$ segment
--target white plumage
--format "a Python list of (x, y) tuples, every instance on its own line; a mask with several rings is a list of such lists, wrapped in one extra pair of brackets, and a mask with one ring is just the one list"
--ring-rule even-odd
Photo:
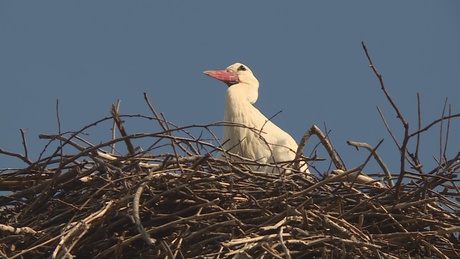
[[(248, 67), (240, 63), (236, 63), (223, 70), (209, 70), (203, 72), (207, 75), (224, 82), (229, 86), (226, 95), (224, 121), (245, 125), (247, 127), (224, 125), (222, 142), (224, 142), (223, 148), (231, 153), (263, 163), (277, 163), (281, 165), (294, 159), (298, 146), (295, 140), (288, 134), (265, 117), (253, 104), (257, 101), (258, 95), (259, 82)], [(257, 168), (253, 167), (253, 169), (263, 171), (273, 171), (270, 167)], [(306, 164), (302, 162), (301, 170), (309, 173)]]

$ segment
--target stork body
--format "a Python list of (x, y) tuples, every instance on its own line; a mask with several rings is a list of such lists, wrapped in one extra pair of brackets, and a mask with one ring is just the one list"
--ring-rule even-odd
[[(259, 82), (248, 67), (240, 63), (236, 63), (223, 70), (216, 70), (204, 71), (205, 74), (224, 82), (229, 86), (227, 90), (224, 117), (224, 121), (234, 123), (239, 125), (224, 125), (222, 142), (224, 143), (223, 149), (243, 157), (263, 163), (276, 163), (281, 166), (285, 162), (291, 162), (295, 157), (298, 146), (295, 140), (288, 134), (265, 117), (253, 104), (257, 101), (258, 95)], [(275, 171), (271, 167), (253, 167), (254, 170), (270, 172)], [(302, 162), (301, 170), (309, 173), (306, 164)]]

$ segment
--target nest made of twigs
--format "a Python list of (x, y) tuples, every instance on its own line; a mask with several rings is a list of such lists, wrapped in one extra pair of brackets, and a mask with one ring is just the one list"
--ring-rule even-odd
[[(149, 138), (148, 142), (161, 143), (149, 135), (133, 134), (96, 146), (80, 146), (61, 135), (41, 135), (79, 148), (77, 153), (64, 155), (58, 152), (21, 170), (0, 174), (2, 182), (22, 178), (23, 189), (1, 198), (2, 212), (1, 253), (5, 258), (40, 257), (61, 258), (75, 256), (79, 258), (222, 258), (234, 257), (241, 258), (266, 257), (285, 258), (354, 257), (367, 258), (371, 257), (396, 258), (413, 256), (458, 257), (460, 252), (459, 240), (455, 235), (460, 229), (460, 218), (454, 213), (458, 208), (458, 204), (436, 192), (429, 191), (449, 180), (447, 170), (444, 176), (433, 176), (403, 186), (396, 195), (396, 188), (388, 188), (373, 184), (360, 184), (337, 181), (332, 176), (319, 179), (295, 170), (278, 175), (257, 172), (249, 169), (248, 162), (215, 159), (209, 153), (203, 154), (178, 155), (173, 153), (151, 154), (146, 150), (117, 156), (101, 151), (114, 142), (124, 142), (141, 137)], [(181, 138), (176, 139), (163, 132), (155, 135), (159, 139), (166, 139), (178, 147), (197, 146), (204, 145), (202, 140)]]

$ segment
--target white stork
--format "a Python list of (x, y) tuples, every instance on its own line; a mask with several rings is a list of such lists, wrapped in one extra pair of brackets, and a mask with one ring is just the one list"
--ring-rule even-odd
[[(204, 74), (219, 80), (227, 84), (228, 86), (225, 106), (224, 121), (243, 125), (246, 127), (228, 125), (224, 126), (222, 142), (224, 143), (223, 149), (227, 151), (249, 159), (255, 160), (261, 163), (276, 163), (281, 166), (287, 162), (291, 162), (295, 157), (298, 146), (296, 142), (292, 137), (269, 120), (256, 108), (252, 105), (257, 101), (258, 95), (259, 82), (248, 67), (240, 63), (236, 63), (223, 70), (212, 70), (204, 71)], [(274, 172), (273, 167), (251, 167), (255, 170), (270, 172)], [(301, 162), (300, 170), (309, 173), (306, 163)], [(223, 153), (218, 156), (223, 157)]]

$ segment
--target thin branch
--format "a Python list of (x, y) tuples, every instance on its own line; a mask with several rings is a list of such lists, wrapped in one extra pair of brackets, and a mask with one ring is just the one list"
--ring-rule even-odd
[[(443, 157), (444, 157), (444, 161), (447, 161), (447, 150), (449, 142), (449, 136), (451, 123), (451, 119), (448, 119), (447, 122), (446, 134), (444, 146)], [(452, 106), (453, 105), (449, 104), (449, 116), (451, 116), (452, 112)]]
[(398, 149), (399, 151), (401, 148), (401, 147), (393, 133), (389, 126), (389, 125), (386, 120), (382, 112), (379, 107), (376, 107), (379, 114), (385, 126), (387, 131), (390, 135), (392, 138)]
[(369, 66), (370, 66), (379, 80), (381, 88), (396, 113), (398, 118), (400, 119), (405, 128), (409, 126), (396, 104), (391, 97), (386, 89), (384, 82), (383, 77), (377, 70), (372, 61), (370, 55), (364, 42), (362, 42), (362, 46), (364, 50), (370, 64)]
[(144, 188), (149, 182), (152, 178), (153, 174), (152, 171), (149, 171), (149, 174), (144, 178), (142, 182), (137, 189), (134, 196), (133, 203), (133, 217), (137, 228), (143, 239), (148, 245), (149, 246), (153, 248), (156, 241), (155, 239), (150, 237), (150, 236), (145, 229), (142, 224), (139, 211), (140, 211), (140, 199), (143, 192)]
[(0, 154), (8, 155), (9, 156), (16, 157), (23, 161), (23, 162), (29, 164), (27, 165), (31, 165), (34, 163), (31, 161), (26, 157), (21, 154), (7, 151), (0, 148)]
[[(116, 124), (119, 130), (121, 135), (124, 137), (128, 136), (128, 134), (125, 129), (123, 124), (124, 124), (119, 115), (115, 106), (113, 104), (111, 110), (111, 111), (114, 121)], [(135, 150), (134, 147), (129, 138), (125, 138), (125, 143), (127, 147), (128, 151), (130, 155), (134, 155), (135, 154)]]
[(402, 181), (406, 172), (405, 169), (405, 155), (407, 146), (409, 139), (409, 125), (403, 116), (396, 104), (391, 97), (386, 89), (383, 79), (382, 75), (378, 72), (373, 63), (370, 56), (366, 46), (362, 41), (362, 46), (368, 59), (370, 66), (379, 80), (381, 88), (397, 115), (404, 127), (404, 136), (402, 144), (400, 150), (400, 172), (396, 186), (396, 190), (395, 195), (398, 196), (401, 188)]
[[(440, 123), (439, 136), (439, 159), (440, 163), (441, 163), (445, 162), (443, 154), (443, 131), (444, 121), (441, 121)], [(448, 97), (446, 97), (443, 107), (441, 117), (443, 118), (445, 115), (447, 105)]]
[[(394, 186), (394, 182), (393, 182), (391, 173), (386, 165), (380, 157), (375, 149), (367, 143), (362, 142), (348, 141), (347, 140), (347, 144), (351, 145), (357, 148), (362, 147), (370, 151), (374, 158), (382, 169), (385, 175), (386, 175), (386, 179), (389, 186), (392, 187)], [(379, 146), (383, 141), (382, 139), (379, 143)]]
[[(59, 99), (56, 99), (56, 115), (58, 130), (58, 135), (61, 135), (62, 131), (61, 130), (61, 126), (59, 110)], [(61, 161), (62, 164), (63, 151), (62, 148), (59, 149)], [(61, 147), (63, 146), (62, 140), (59, 140), (60, 144), (58, 145)]]
[(272, 116), (266, 120), (265, 121), (261, 128), (260, 127), (259, 135), (262, 135), (263, 131), (264, 128), (266, 124), (274, 118), (281, 113), (282, 113), (282, 110), (279, 111)]
[[(323, 145), (326, 150), (328, 153), (337, 169), (344, 170), (345, 168), (341, 162), (335, 150), (332, 145), (328, 140), (327, 138), (318, 126), (314, 125), (305, 133), (305, 134), (302, 138), (299, 144), (298, 150), (296, 152), (296, 156), (294, 160), (298, 167), (299, 160), (302, 154), (302, 151), (306, 143), (311, 136), (311, 135), (315, 134)], [(296, 167), (296, 165), (293, 166)]]
[(441, 122), (445, 120), (448, 120), (453, 118), (460, 117), (460, 113), (456, 113), (458, 114), (455, 114), (443, 117), (435, 120), (420, 130), (414, 132), (409, 135), (409, 139), (410, 138), (425, 131), (426, 131), (436, 124)]
[[(417, 129), (420, 130), (421, 128), (422, 121), (421, 116), (421, 104), (420, 95), (421, 94), (417, 93), (417, 114), (418, 120)], [(415, 157), (417, 161), (417, 164), (419, 164), (419, 154), (420, 138), (420, 134), (418, 134), (416, 140), (416, 146)]]
[(21, 128), (20, 130), (21, 134), (22, 142), (24, 150), (24, 157), (26, 161), (25, 162), (30, 165), (33, 163), (29, 158), (27, 144), (25, 134), (25, 130)]
[[(114, 119), (112, 126), (112, 139), (115, 139), (116, 137), (116, 125), (117, 125), (115, 120)], [(121, 99), (120, 101), (118, 98), (117, 103), (115, 107), (115, 110), (118, 115), (120, 107), (121, 103)], [(111, 146), (111, 154), (114, 154), (115, 150), (115, 144), (117, 143), (113, 143)]]
[(166, 132), (167, 131), (167, 127), (163, 124), (164, 122), (158, 115), (156, 111), (153, 107), (149, 99), (148, 95), (144, 92), (144, 94), (143, 92), (144, 98), (149, 108), (154, 115), (161, 128)]

